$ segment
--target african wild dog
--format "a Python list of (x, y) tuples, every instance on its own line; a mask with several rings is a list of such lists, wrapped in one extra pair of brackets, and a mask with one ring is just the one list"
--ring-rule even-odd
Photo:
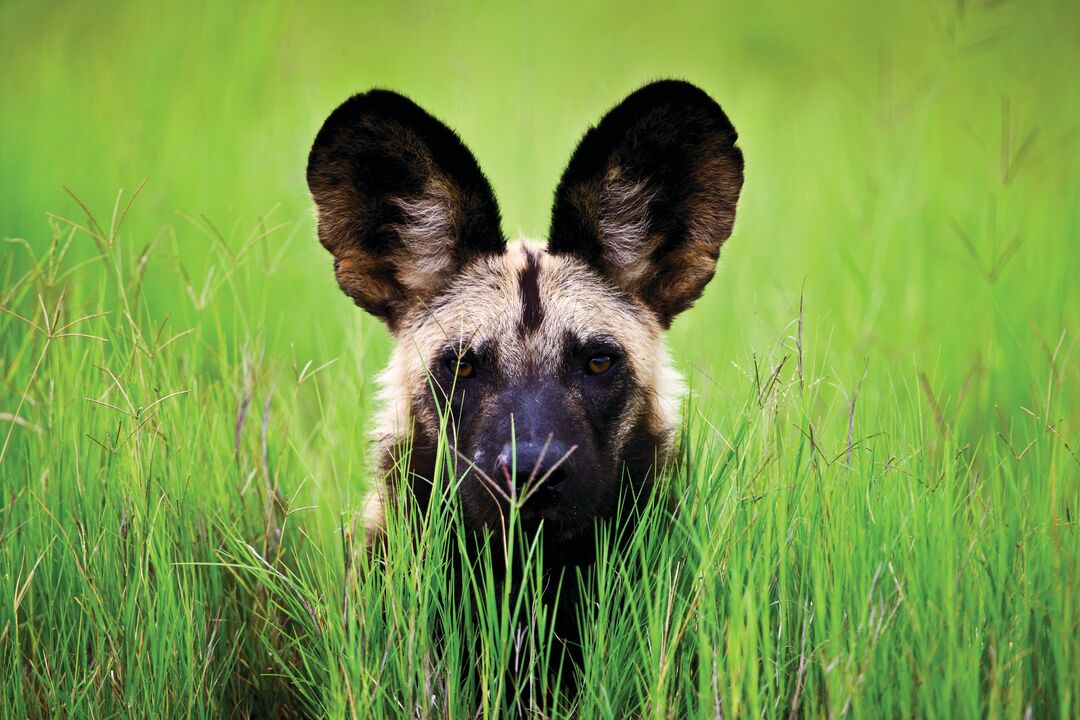
[[(393, 465), (407, 446), (412, 489), (421, 503), (428, 502), (438, 430), (438, 402), (449, 405), (461, 479), (459, 494), (466, 526), (497, 531), (507, 503), (499, 495), (544, 478), (522, 512), (524, 520), (544, 523), (546, 560), (553, 565), (588, 565), (596, 520), (615, 516), (621, 496), (649, 497), (657, 471), (670, 456), (683, 388), (665, 345), (664, 333), (676, 315), (692, 305), (714, 273), (721, 246), (731, 233), (744, 172), (735, 130), (719, 106), (701, 90), (683, 81), (660, 81), (636, 90), (583, 136), (556, 191), (547, 246), (527, 241), (507, 245), (494, 193), (472, 154), (449, 128), (401, 95), (378, 89), (352, 97), (331, 114), (316, 137), (307, 168), (308, 183), (317, 205), (319, 241), (333, 254), (337, 282), (356, 304), (386, 322), (397, 342), (382, 380), (382, 408), (377, 420), (378, 463), (385, 481), (369, 499), (369, 531), (378, 537), (383, 527), (382, 503), (395, 491)], [(516, 437), (516, 464), (511, 445), (511, 423)]]

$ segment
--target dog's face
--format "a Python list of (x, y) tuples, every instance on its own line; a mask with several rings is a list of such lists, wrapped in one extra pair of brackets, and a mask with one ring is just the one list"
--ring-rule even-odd
[(643, 481), (652, 466), (657, 447), (664, 444), (674, 407), (662, 405), (678, 392), (668, 374), (660, 324), (643, 304), (618, 292), (609, 281), (575, 258), (549, 254), (543, 247), (526, 241), (464, 267), (443, 291), (407, 320), (408, 336), (395, 351), (394, 365), (408, 377), (399, 385), (410, 388), (409, 411), (416, 421), (418, 444), (429, 448), (436, 435), (441, 407), (450, 411), (450, 438), (456, 445), (464, 512), (471, 527), (497, 527), (509, 498), (528, 494), (522, 513), (526, 521), (542, 519), (562, 535), (574, 535), (613, 510), (629, 454), (637, 450), (631, 471)]
[(308, 181), (319, 210), (319, 240), (333, 253), (338, 284), (358, 305), (386, 322), (397, 341), (384, 382), (384, 405), (379, 424), (385, 469), (405, 445), (411, 449), (411, 470), (422, 482), (433, 475), (440, 426), (445, 418), (467, 524), (475, 529), (498, 528), (508, 503), (524, 498), (523, 515), (527, 521), (543, 521), (562, 541), (580, 540), (596, 519), (613, 515), (622, 492), (646, 487), (668, 450), (677, 419), (680, 382), (670, 363), (662, 335), (675, 315), (693, 304), (713, 274), (721, 245), (731, 233), (742, 178), (742, 160), (734, 129), (718, 105), (702, 91), (686, 83), (667, 81), (649, 85), (628, 97), (582, 138), (557, 189), (547, 247), (527, 241), (506, 245), (493, 192), (472, 155), (453, 132), (401, 95), (379, 90), (352, 97), (332, 114), (317, 136), (308, 163)]

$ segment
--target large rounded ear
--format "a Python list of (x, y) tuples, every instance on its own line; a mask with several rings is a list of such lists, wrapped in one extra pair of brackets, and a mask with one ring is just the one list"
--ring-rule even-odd
[(610, 279), (624, 292), (639, 298), (655, 311), (664, 327), (697, 299), (713, 275), (722, 243), (731, 235), (743, 177), (743, 157), (736, 145), (737, 133), (719, 105), (698, 87), (679, 81), (659, 81), (635, 91), (585, 134), (569, 163), (556, 192), (548, 249), (550, 253), (576, 255)]
[(453, 131), (405, 97), (389, 91), (375, 90), (351, 97), (330, 115), (315, 138), (307, 166), (307, 181), (318, 208), (318, 232), (321, 243), (333, 254), (336, 277), (341, 289), (361, 307), (386, 321), (393, 331), (404, 311), (435, 296), (462, 266), (481, 255), (506, 251), (498, 207), (492, 189), (473, 156)]

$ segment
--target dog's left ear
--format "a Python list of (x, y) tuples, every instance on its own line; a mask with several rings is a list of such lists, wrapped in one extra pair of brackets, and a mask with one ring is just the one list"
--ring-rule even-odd
[(699, 88), (682, 81), (662, 81), (649, 84), (630, 95), (585, 134), (569, 163), (556, 191), (548, 251), (577, 256), (609, 278), (623, 291), (646, 302), (666, 328), (675, 316), (692, 305), (713, 275), (722, 243), (731, 235), (743, 177), (743, 160), (734, 128), (718, 104)]
[(403, 316), (411, 310), (422, 306), (443, 290), (463, 267), (480, 258), (505, 252), (498, 207), (492, 189), (472, 154), (452, 130), (404, 96), (385, 90), (374, 90), (351, 97), (330, 115), (316, 136), (307, 165), (307, 181), (318, 208), (318, 232), (321, 243), (333, 254), (335, 274), (341, 289), (361, 307), (385, 321), (395, 333)]

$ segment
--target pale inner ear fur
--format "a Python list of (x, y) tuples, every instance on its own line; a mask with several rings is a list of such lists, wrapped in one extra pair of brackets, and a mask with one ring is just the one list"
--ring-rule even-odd
[(394, 227), (405, 246), (397, 263), (398, 279), (405, 288), (424, 297), (430, 297), (448, 280), (447, 275), (452, 269), (452, 252), (459, 239), (459, 228), (454, 195), (446, 183), (441, 178), (433, 177), (426, 184), (422, 194), (415, 197), (391, 197), (390, 202), (402, 210), (405, 221)]
[(650, 257), (659, 245), (661, 236), (649, 234), (651, 203), (658, 193), (643, 180), (632, 181), (621, 178), (618, 168), (611, 168), (603, 180), (599, 193), (599, 211), (596, 222), (598, 235), (602, 240), (604, 260), (613, 278), (624, 291), (634, 292), (651, 269)]

